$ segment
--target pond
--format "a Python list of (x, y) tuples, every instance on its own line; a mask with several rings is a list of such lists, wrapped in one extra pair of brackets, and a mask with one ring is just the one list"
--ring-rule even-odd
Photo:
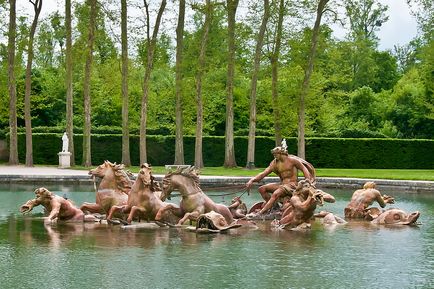
[[(239, 228), (224, 234), (203, 235), (181, 229), (135, 230), (100, 224), (44, 225), (41, 207), (36, 207), (30, 216), (21, 216), (17, 208), (33, 196), (34, 186), (0, 186), (0, 288), (7, 288), (334, 288), (434, 288), (434, 196), (426, 194), (409, 194), (385, 192), (394, 196), (398, 207), (408, 212), (417, 210), (421, 211), (420, 226), (412, 227), (393, 227), (377, 226), (364, 222), (353, 222), (333, 228), (326, 228), (317, 221), (309, 232), (278, 231), (270, 228), (269, 221), (258, 221), (258, 229)], [(65, 194), (78, 205), (85, 201), (94, 201), (94, 194), (90, 187), (73, 188), (60, 186), (48, 188), (59, 195)], [(326, 190), (337, 198), (335, 204), (326, 204), (324, 208), (340, 216), (351, 195), (350, 191)], [(249, 206), (260, 199), (258, 192), (242, 198)], [(215, 201), (228, 203), (232, 197), (214, 196)], [(214, 191), (207, 194), (216, 195), (223, 193)], [(172, 203), (180, 200), (173, 198)]]

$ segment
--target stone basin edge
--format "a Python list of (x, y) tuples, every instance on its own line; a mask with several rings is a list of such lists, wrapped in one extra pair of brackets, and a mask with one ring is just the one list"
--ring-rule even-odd
[[(327, 189), (333, 188), (344, 189), (357, 189), (362, 187), (365, 182), (372, 181), (377, 184), (377, 188), (381, 191), (396, 191), (412, 193), (424, 193), (422, 192), (434, 193), (434, 181), (397, 180), (357, 178), (317, 177), (317, 187)], [(0, 184), (31, 184), (40, 185), (60, 182), (64, 185), (70, 184), (72, 185), (77, 184), (81, 185), (92, 184), (93, 182), (92, 178), (86, 174), (72, 175), (68, 174), (50, 175), (14, 174), (0, 174)], [(228, 189), (240, 189), (251, 177), (204, 176), (200, 176), (200, 180), (201, 186), (205, 189), (219, 188)], [(266, 177), (263, 181), (259, 182), (258, 185), (279, 181), (278, 177)], [(161, 181), (164, 175), (154, 175), (158, 181)]]

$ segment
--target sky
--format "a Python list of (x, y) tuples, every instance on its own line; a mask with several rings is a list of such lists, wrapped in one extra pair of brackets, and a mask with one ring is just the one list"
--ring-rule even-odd
[[(409, 7), (406, 3), (406, 0), (380, 0), (381, 3), (387, 5), (389, 8), (388, 12), (389, 20), (380, 27), (380, 30), (376, 33), (380, 40), (379, 45), (379, 49), (382, 50), (393, 49), (394, 45), (402, 45), (406, 44), (414, 38), (417, 34), (417, 24), (415, 18), (410, 13)], [(54, 11), (59, 10), (63, 13), (63, 0), (44, 0), (41, 14), (42, 17)], [(23, 0), (17, 1), (17, 6), (21, 11), (25, 11), (32, 16), (33, 14), (33, 10), (31, 4)], [(342, 28), (332, 27), (335, 31), (334, 35), (338, 38), (343, 38), (345, 33)]]
[(389, 21), (384, 24), (378, 34), (380, 40), (380, 49), (383, 50), (388, 49), (392, 49), (394, 44), (398, 44), (402, 45), (407, 43), (413, 39), (417, 34), (417, 26), (416, 19), (410, 15), (410, 10), (405, 0), (384, 0), (382, 4), (387, 4), (389, 7)]

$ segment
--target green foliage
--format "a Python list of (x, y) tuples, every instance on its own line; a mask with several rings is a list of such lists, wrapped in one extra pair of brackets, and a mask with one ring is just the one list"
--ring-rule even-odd
[(421, 78), (418, 70), (412, 69), (403, 76), (394, 89), (392, 96), (394, 102), (390, 112), (390, 118), (404, 138), (431, 138), (434, 130), (434, 112), (433, 107), (434, 101), (431, 95), (427, 92), (426, 87)]
[(430, 140), (410, 140), (388, 139), (342, 139), (320, 138), (311, 138), (307, 140), (306, 152), (307, 150), (307, 159), (316, 167), (341, 168), (372, 168), (376, 169), (385, 168), (416, 169), (433, 168), (434, 164), (434, 154), (431, 153), (434, 148), (434, 141)]
[[(352, 0), (346, 2), (346, 12), (351, 22), (346, 40), (335, 40), (330, 26), (321, 26), (316, 60), (308, 94), (306, 98), (306, 136), (311, 137), (377, 138), (434, 138), (434, 42), (432, 38), (432, 1), (418, 0), (412, 6), (423, 34), (402, 49), (398, 47), (393, 55), (388, 51), (379, 51), (375, 33), (387, 18), (387, 9), (376, 0)], [(95, 146), (95, 162), (100, 161), (101, 153), (110, 150), (114, 160), (121, 157), (118, 136), (102, 137), (97, 135), (121, 135), (121, 90), (120, 47), (115, 35), (117, 27), (109, 27), (110, 19), (107, 7), (99, 6), (91, 82), (92, 124)], [(35, 40), (35, 58), (32, 76), (31, 109), (33, 132), (61, 134), (65, 131), (65, 37), (63, 12), (56, 12), (41, 20)], [(216, 3), (210, 27), (202, 87), (204, 110), (204, 159), (206, 165), (222, 166), (225, 128), (227, 65), (227, 23), (225, 7)], [(278, 107), (283, 135), (293, 137), (297, 135), (298, 100), (311, 38), (311, 23), (302, 22), (314, 12), (315, 2), (304, 1), (298, 5), (285, 0), (286, 7), (281, 52), (278, 69)], [(149, 85), (147, 134), (152, 141), (148, 146), (150, 162), (171, 163), (173, 158), (175, 120), (174, 61), (173, 32), (170, 25), (158, 36), (154, 67)], [(245, 163), (249, 117), (249, 92), (255, 36), (262, 4), (250, 2), (245, 8), (249, 13), (246, 18), (237, 18), (236, 33), (236, 65), (234, 95), (234, 124), (237, 163)], [(196, 77), (204, 17), (202, 12), (194, 11), (192, 23), (185, 33), (183, 63), (183, 127), (186, 160), (192, 164), (194, 151), (194, 136), (196, 125)], [(145, 33), (136, 24), (129, 27), (129, 78), (129, 120), (132, 155), (137, 158), (138, 141), (144, 69), (147, 50)], [(257, 142), (265, 142), (273, 147), (274, 115), (271, 91), (271, 69), (270, 60), (277, 18), (277, 1), (272, 3), (272, 12), (261, 62), (257, 91), (257, 111), (256, 128)], [(73, 63), (74, 133), (80, 139), (83, 123), (83, 86), (85, 50), (87, 39), (89, 16), (88, 5), (82, 1), (73, 3)], [(18, 14), (16, 62), (18, 125), (23, 126), (24, 71), (30, 20)], [(7, 38), (0, 40), (0, 129), (3, 135), (9, 131), (9, 100), (7, 80)], [(257, 144), (256, 165), (266, 165), (269, 161), (269, 149)], [(77, 156), (81, 156), (81, 139), (75, 141)], [(5, 33), (7, 28), (7, 17), (1, 21)], [(7, 16), (7, 2), (0, 14)], [(163, 17), (172, 20), (169, 12)], [(51, 141), (58, 142), (56, 135)], [(161, 134), (168, 137), (153, 137)], [(112, 2), (106, 5), (119, 5)]]

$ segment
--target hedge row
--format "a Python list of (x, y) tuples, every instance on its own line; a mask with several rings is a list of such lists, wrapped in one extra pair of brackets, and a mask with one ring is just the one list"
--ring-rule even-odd
[[(434, 169), (434, 140), (367, 139), (319, 138), (306, 138), (306, 157), (315, 167), (324, 168), (367, 168), (410, 169)], [(62, 143), (61, 138), (62, 134), (46, 133), (33, 133), (33, 154), (35, 164), (58, 164), (58, 158), (57, 154), (61, 149)], [(93, 135), (91, 143), (92, 157), (92, 164), (96, 165), (101, 163), (105, 160), (121, 163), (121, 135)], [(163, 136), (147, 135), (147, 146), (148, 162), (157, 166), (174, 163), (175, 136)], [(205, 166), (222, 166), (224, 162), (224, 137), (218, 136), (206, 136), (203, 140), (203, 156)], [(273, 137), (256, 137), (255, 165), (259, 167), (266, 167), (272, 159), (270, 152), (275, 143)], [(235, 153), (238, 166), (246, 166), (247, 144), (247, 137), (235, 137)], [(194, 136), (184, 136), (185, 164), (194, 164), (194, 146), (195, 140)], [(131, 161), (133, 165), (139, 165), (139, 136), (130, 135), (130, 145)], [(74, 135), (74, 142), (76, 155), (75, 160), (78, 165), (82, 162), (82, 135)], [(18, 134), (18, 143), (20, 162), (25, 162), (25, 134)], [(289, 153), (295, 154), (297, 150), (297, 138), (288, 138), (287, 141)]]

